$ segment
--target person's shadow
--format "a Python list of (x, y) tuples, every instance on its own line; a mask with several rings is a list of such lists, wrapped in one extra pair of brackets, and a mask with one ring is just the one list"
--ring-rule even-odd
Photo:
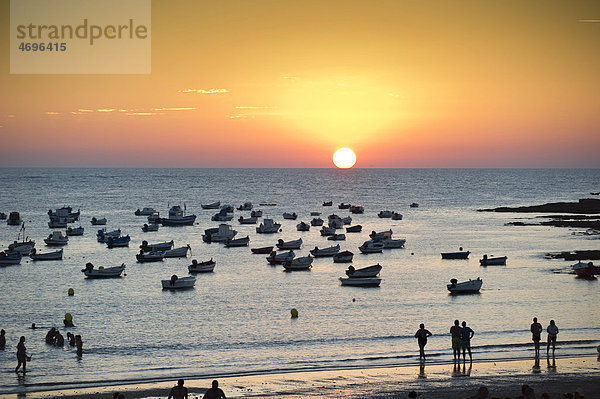
[(425, 371), (425, 361), (421, 359), (419, 367), (419, 371), (418, 378), (427, 378)]
[(535, 356), (535, 360), (534, 365), (532, 368), (532, 372), (535, 374), (541, 373), (540, 362), (539, 356)]
[(555, 373), (556, 371), (556, 362), (555, 357), (556, 356), (552, 355), (552, 361), (550, 361), (550, 357), (548, 355), (547, 360), (548, 373)]

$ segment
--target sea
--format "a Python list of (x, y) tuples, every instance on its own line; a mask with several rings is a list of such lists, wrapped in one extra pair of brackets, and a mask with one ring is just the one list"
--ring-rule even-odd
[[(70, 226), (86, 228), (83, 236), (70, 238), (62, 261), (34, 262), (24, 257), (20, 265), (0, 267), (0, 327), (6, 330), (7, 346), (0, 354), (0, 395), (48, 390), (141, 382), (296, 371), (380, 367), (418, 364), (418, 347), (414, 335), (422, 322), (432, 334), (426, 347), (428, 362), (453, 362), (449, 330), (455, 319), (466, 322), (475, 332), (472, 342), (474, 362), (533, 358), (530, 325), (536, 316), (545, 328), (552, 318), (560, 330), (556, 356), (594, 356), (600, 341), (600, 281), (579, 279), (567, 272), (573, 262), (546, 258), (546, 253), (600, 248), (599, 236), (582, 234), (586, 229), (506, 225), (515, 221), (539, 223), (538, 214), (478, 212), (482, 208), (529, 205), (586, 198), (600, 189), (599, 169), (108, 169), (0, 168), (0, 212), (19, 211), (25, 223), (25, 234), (35, 241), (39, 252), (52, 251), (43, 241), (54, 229), (48, 228), (48, 211), (67, 205), (81, 210), (81, 219)], [(300, 221), (311, 222), (310, 212), (352, 217), (352, 225), (363, 225), (362, 233), (348, 233), (340, 248), (354, 252), (354, 268), (382, 265), (380, 288), (342, 287), (339, 280), (349, 264), (334, 264), (331, 258), (316, 258), (310, 271), (285, 272), (282, 266), (270, 266), (263, 255), (252, 254), (250, 248), (274, 245), (278, 239), (304, 241), (296, 256), (306, 256), (311, 248), (338, 244), (322, 237), (315, 226), (305, 233), (295, 230)], [(240, 237), (250, 236), (250, 247), (230, 248), (201, 240), (204, 230), (220, 224), (210, 220), (216, 210), (203, 210), (200, 205), (216, 201), (236, 207), (248, 201), (283, 226), (278, 234), (256, 234), (254, 225), (239, 225), (237, 218), (250, 213), (236, 210), (230, 223)], [(175, 204), (198, 216), (194, 226), (161, 228), (156, 232), (142, 232), (146, 217), (133, 215), (137, 208), (154, 207), (163, 215)], [(141, 264), (134, 258), (143, 240), (153, 243), (173, 240), (176, 247), (191, 245), (189, 257)], [(198, 274), (195, 289), (174, 292), (161, 289), (161, 279), (187, 276), (191, 259), (203, 260), (216, 260), (214, 273)], [(393, 238), (406, 238), (406, 247), (363, 256), (358, 249), (371, 231), (393, 230)], [(91, 217), (107, 217), (107, 230), (119, 229), (132, 238), (129, 247), (109, 249), (95, 238), (99, 227), (90, 225)], [(79, 358), (72, 347), (55, 348), (45, 343), (45, 334), (52, 327), (83, 336), (83, 355)], [(126, 264), (125, 275), (120, 279), (88, 280), (81, 271), (87, 262), (106, 267)], [(479, 295), (449, 295), (446, 285), (453, 277), (460, 281), (479, 278), (484, 282)], [(18, 337), (25, 336), (27, 351), (32, 356), (25, 379), (14, 373)], [(0, 226), (0, 245), (5, 248), (18, 237), (20, 226), (7, 226), (3, 220)], [(457, 251), (460, 246), (472, 252), (468, 260), (442, 260), (440, 253)], [(478, 260), (484, 255), (509, 257), (506, 265), (481, 267)], [(341, 202), (364, 205), (365, 213), (354, 215), (337, 207)], [(377, 217), (377, 212), (388, 209), (403, 214), (402, 221)], [(71, 313), (75, 327), (63, 327), (64, 314)], [(283, 212), (297, 212), (298, 220), (283, 220)], [(291, 318), (291, 309), (297, 309), (299, 318)], [(32, 322), (42, 328), (30, 329)]]

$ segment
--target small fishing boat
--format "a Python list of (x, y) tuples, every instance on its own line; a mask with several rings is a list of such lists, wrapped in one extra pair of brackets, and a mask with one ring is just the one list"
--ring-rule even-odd
[(364, 207), (361, 205), (354, 205), (350, 207), (350, 212), (354, 214), (363, 214), (364, 212)]
[(462, 251), (462, 248), (460, 248), (460, 251), (456, 252), (441, 253), (442, 260), (443, 259), (468, 259), (468, 257), (470, 253), (469, 251)]
[(6, 213), (2, 212), (0, 212), (0, 220), (6, 220), (7, 218), (7, 217)]
[(80, 214), (80, 210), (73, 212), (73, 208), (69, 206), (65, 206), (54, 211), (50, 210), (49, 209), (48, 214), (49, 218), (51, 221), (55, 219), (66, 219), (67, 223), (72, 223), (79, 220)]
[(139, 208), (133, 213), (137, 216), (147, 216), (151, 215), (157, 211), (153, 208), (149, 207), (144, 207), (141, 211)]
[(346, 275), (350, 278), (362, 278), (377, 277), (382, 268), (382, 266), (378, 264), (366, 267), (358, 269), (355, 269), (351, 264), (346, 271)]
[(482, 285), (483, 281), (478, 277), (475, 281), (470, 279), (467, 281), (458, 283), (457, 279), (451, 279), (451, 284), (447, 284), (447, 288), (450, 292), (454, 294), (465, 293), (478, 293)]
[(283, 267), (284, 267), (286, 271), (308, 270), (312, 267), (313, 257), (309, 256), (299, 257), (292, 260), (283, 263)]
[(125, 236), (121, 236), (116, 238), (110, 237), (106, 240), (107, 247), (110, 248), (124, 247), (128, 247), (129, 245), (130, 240), (131, 240), (129, 235)]
[(310, 214), (310, 216), (320, 216), (321, 214), (321, 212), (313, 211), (311, 211)]
[(323, 204), (321, 205), (326, 206), (332, 206), (333, 202), (331, 201), (327, 201), (329, 202), (323, 202)]
[(243, 216), (240, 216), (240, 218), (238, 218), (239, 223), (242, 224), (256, 224), (258, 220), (258, 217), (248, 217), (244, 218)]
[(351, 206), (351, 204), (346, 204), (342, 202), (338, 206), (339, 209), (349, 209)]
[(107, 223), (107, 219), (105, 218), (100, 218), (92, 217), (91, 221), (90, 221), (92, 225), (106, 225)]
[(236, 239), (231, 239), (226, 241), (225, 243), (225, 247), (237, 247), (248, 246), (250, 241), (249, 236), (244, 237)]
[(338, 245), (321, 249), (320, 250), (317, 246), (312, 250), (310, 250), (310, 253), (315, 257), (332, 257), (338, 253), (340, 249), (340, 245), (338, 243)]
[(275, 203), (259, 203), (259, 206), (277, 206), (277, 204)]
[(58, 250), (58, 251), (43, 253), (37, 253), (35, 249), (33, 249), (31, 254), (30, 255), (31, 259), (35, 261), (58, 260), (62, 260), (63, 256), (63, 249)]
[(253, 208), (253, 204), (250, 202), (245, 202), (244, 204), (239, 206), (237, 209), (240, 211), (251, 211)]
[(20, 216), (20, 213), (18, 212), (10, 212), (7, 222), (7, 225), (21, 225), (23, 222)]
[(206, 229), (202, 237), (204, 241), (209, 243), (214, 242), (225, 242), (234, 238), (238, 231), (232, 229), (232, 226), (225, 224), (220, 224), (219, 227), (215, 228)]
[(322, 226), (324, 222), (323, 219), (319, 218), (313, 218), (311, 221), (311, 226)]
[(419, 204), (414, 202), (410, 204), (411, 209), (412, 208), (416, 208), (419, 207)]
[(251, 217), (255, 217), (258, 218), (263, 216), (263, 211), (261, 210), (255, 210), (251, 211)]
[(187, 257), (187, 254), (189, 250), (191, 253), (191, 248), (189, 244), (185, 246), (168, 250), (167, 250), (163, 252), (163, 257), (166, 258), (176, 258)]
[(148, 241), (144, 240), (141, 244), (140, 247), (143, 252), (163, 252), (172, 249), (174, 245), (174, 241), (172, 240), (168, 242), (165, 242), (153, 244), (149, 244)]
[(3, 251), (1, 252), (0, 253), (0, 266), (15, 265), (20, 264), (22, 257), (21, 253), (17, 252), (13, 252), (7, 253)]
[(25, 227), (24, 222), (19, 231), (17, 238), (13, 243), (8, 245), (9, 252), (17, 252), (25, 256), (29, 255), (35, 246), (35, 241), (29, 239), (29, 237), (25, 235)]
[(164, 252), (145, 252), (142, 250), (140, 250), (140, 253), (136, 255), (137, 262), (139, 263), (156, 262), (163, 261), (164, 256), (163, 255)]
[(224, 210), (229, 213), (233, 213), (234, 212), (234, 208), (233, 205), (227, 204), (223, 205), (222, 205), (220, 209), (223, 210)]
[(126, 267), (124, 263), (120, 266), (110, 267), (104, 268), (106, 267), (100, 266), (99, 268), (95, 269), (92, 263), (87, 263), (85, 268), (81, 270), (88, 279), (114, 278), (120, 277)]
[(486, 255), (483, 255), (483, 258), (479, 260), (481, 266), (500, 265), (506, 265), (507, 257), (508, 256), (498, 257), (493, 257), (489, 258), (486, 253)]
[(370, 233), (369, 237), (374, 240), (381, 240), (391, 238), (391, 237), (393, 233), (391, 229), (386, 231), (381, 232), (377, 232), (373, 231)]
[(333, 241), (341, 241), (346, 240), (346, 238), (345, 234), (334, 234), (330, 236), (329, 235), (327, 239)]
[(154, 212), (154, 213), (148, 216), (147, 219), (148, 223), (153, 224), (158, 224), (160, 221), (160, 213), (158, 212)]
[(275, 251), (272, 251), (268, 257), (265, 259), (267, 260), (269, 264), (282, 264), (288, 261), (294, 260), (295, 254), (292, 249), (290, 251), (277, 254)]
[(73, 228), (74, 227), (68, 227), (66, 231), (66, 235), (69, 236), (82, 236), (84, 233), (84, 228), (81, 226)]
[(301, 238), (299, 239), (285, 242), (281, 239), (279, 239), (276, 245), (279, 250), (281, 250), (300, 249), (300, 248), (302, 244), (302, 240)]
[(352, 221), (352, 218), (349, 216), (345, 216), (347, 217), (341, 218), (341, 220), (344, 226), (345, 225), (350, 225)]
[(352, 262), (353, 258), (353, 253), (349, 251), (345, 251), (339, 252), (339, 253), (333, 256), (333, 262), (336, 263), (347, 263)]
[(383, 242), (379, 241), (375, 241), (369, 240), (370, 241), (366, 241), (359, 247), (358, 247), (361, 252), (361, 253), (366, 254), (377, 253), (381, 253), (384, 247), (384, 246)]
[(354, 225), (356, 226), (351, 226), (346, 228), (346, 232), (349, 233), (361, 232), (362, 230), (362, 225)]
[(159, 227), (159, 224), (153, 224), (155, 223), (147, 224), (146, 223), (141, 227), (142, 231), (147, 232), (154, 232), (158, 231)]
[(55, 219), (51, 219), (48, 223), (49, 228), (66, 228), (68, 224), (67, 219), (65, 218), (53, 218)]
[(195, 287), (196, 278), (192, 276), (184, 277), (178, 277), (177, 275), (173, 275), (170, 279), (165, 280), (161, 280), (162, 288), (170, 290), (181, 289), (187, 289)]
[(399, 213), (393, 212), (392, 211), (391, 219), (394, 220), (401, 220), (403, 219), (403, 215)]
[(391, 218), (392, 216), (392, 211), (386, 210), (385, 211), (381, 211), (377, 214), (379, 218)]
[(216, 264), (216, 262), (212, 260), (212, 257), (209, 261), (199, 262), (196, 259), (192, 260), (192, 264), (188, 266), (188, 271), (191, 273), (202, 273), (213, 272)]
[(335, 228), (331, 227), (322, 227), (320, 231), (321, 236), (331, 236), (335, 234), (336, 230)]
[(170, 208), (168, 218), (159, 218), (158, 222), (164, 226), (190, 226), (194, 224), (197, 215), (185, 215), (185, 203), (183, 209), (177, 205)]
[(269, 253), (273, 252), (273, 246), (269, 246), (267, 247), (255, 248), (251, 248), (251, 252), (254, 254), (271, 254)]
[(44, 239), (44, 243), (45, 242), (47, 246), (63, 246), (68, 244), (68, 237), (63, 235), (62, 232), (58, 231), (54, 231), (53, 233), (48, 236), (48, 238)]
[(295, 227), (297, 227), (297, 231), (309, 231), (310, 229), (310, 224), (306, 223), (302, 221)]
[(384, 249), (388, 249), (403, 248), (406, 242), (406, 239), (396, 239), (388, 238), (380, 241), (384, 244)]
[(279, 232), (281, 225), (282, 224), (276, 223), (272, 220), (274, 219), (265, 218), (261, 224), (256, 228), (256, 232), (264, 234), (275, 233)]
[(595, 266), (592, 262), (584, 263), (580, 261), (576, 264), (572, 265), (572, 269), (575, 274), (579, 277), (584, 278), (593, 278), (597, 275), (600, 275), (600, 266)]
[(335, 218), (330, 218), (328, 222), (328, 226), (331, 228), (335, 229), (339, 229), (343, 228), (343, 224), (344, 224), (341, 218), (337, 217)]
[(221, 209), (220, 211), (211, 217), (211, 221), (231, 221), (233, 217), (233, 215), (228, 213), (226, 209)]
[(106, 241), (110, 238), (117, 238), (121, 236), (121, 230), (119, 229), (108, 232), (104, 229), (101, 229), (97, 231), (97, 241), (103, 243), (108, 242)]
[(352, 278), (348, 277), (344, 278), (343, 276), (339, 278), (342, 286), (370, 287), (379, 287), (382, 278), (374, 277)]
[(283, 213), (283, 218), (289, 220), (295, 220), (297, 219), (297, 215), (294, 211), (293, 213), (286, 212)]
[(204, 209), (219, 209), (221, 204), (221, 202), (219, 201), (214, 202), (209, 204), (201, 204), (201, 208)]

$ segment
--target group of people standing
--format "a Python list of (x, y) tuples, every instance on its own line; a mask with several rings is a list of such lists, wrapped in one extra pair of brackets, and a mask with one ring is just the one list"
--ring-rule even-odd
[[(470, 327), (469, 328), (464, 320), (462, 323), (462, 328), (459, 324), (459, 320), (455, 320), (453, 325), (450, 329), (450, 333), (452, 337), (452, 345), (454, 358), (454, 362), (460, 359), (460, 351), (462, 347), (463, 360), (466, 360), (466, 353), (468, 352), (471, 362), (472, 360), (472, 355), (470, 342), (475, 333)], [(420, 360), (425, 360), (425, 354), (424, 349), (427, 342), (427, 338), (433, 334), (425, 328), (424, 324), (420, 324), (420, 328), (415, 334), (415, 338), (417, 338), (419, 347), (419, 356)]]

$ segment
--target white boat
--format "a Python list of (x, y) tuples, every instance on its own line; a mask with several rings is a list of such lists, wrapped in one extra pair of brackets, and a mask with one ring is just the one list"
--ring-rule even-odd
[(261, 210), (255, 210), (251, 211), (251, 217), (255, 217), (258, 218), (263, 216), (263, 211)]
[(310, 269), (312, 264), (313, 257), (309, 256), (299, 257), (289, 261), (283, 263), (283, 267), (288, 271), (301, 270), (306, 270)]
[(84, 228), (81, 226), (75, 228), (71, 227), (68, 227), (66, 231), (66, 235), (69, 236), (82, 236), (84, 233)]
[(163, 253), (163, 257), (166, 258), (176, 258), (187, 257), (187, 252), (192, 250), (189, 244), (185, 246), (168, 250)]
[(458, 283), (457, 279), (451, 279), (451, 284), (447, 284), (447, 289), (452, 293), (478, 293), (482, 285), (483, 281), (478, 277), (475, 281), (470, 279), (467, 281)]
[(15, 265), (20, 264), (22, 257), (21, 253), (17, 252), (5, 253), (7, 252), (0, 252), (0, 266)]
[(351, 264), (346, 271), (346, 275), (350, 278), (364, 278), (377, 277), (382, 268), (382, 266), (378, 264), (358, 269), (355, 269)]
[(310, 229), (310, 224), (306, 223), (302, 221), (295, 227), (297, 227), (297, 231), (309, 231)]
[(108, 232), (107, 233), (106, 229), (102, 229), (97, 231), (97, 241), (103, 243), (108, 242), (106, 241), (110, 238), (117, 238), (121, 236), (121, 230), (119, 229)]
[(29, 255), (35, 246), (35, 241), (29, 239), (29, 237), (25, 235), (25, 226), (26, 225), (22, 224), (16, 240), (8, 246), (9, 252), (18, 252), (22, 255), (26, 256)]
[(378, 287), (381, 282), (381, 278), (375, 277), (352, 278), (348, 277), (344, 278), (343, 276), (339, 278), (342, 286), (347, 286), (370, 287)]
[(7, 225), (21, 225), (23, 222), (20, 216), (20, 213), (18, 212), (10, 212), (9, 216), (7, 220)]
[(309, 252), (315, 257), (331, 257), (339, 253), (340, 247), (339, 243), (338, 245), (326, 248), (320, 249), (316, 247), (312, 250)]
[(293, 213), (286, 212), (283, 213), (283, 218), (286, 219), (291, 220), (295, 220), (297, 219), (297, 215), (294, 211)]
[(343, 203), (343, 202), (338, 205), (338, 209), (348, 209), (352, 206), (351, 205), (350, 203)]
[(183, 209), (177, 205), (170, 208), (168, 218), (159, 218), (158, 222), (164, 226), (189, 226), (194, 224), (197, 215), (185, 215), (185, 203)]
[(295, 254), (291, 249), (290, 251), (277, 254), (274, 250), (271, 254), (265, 259), (271, 264), (282, 264), (285, 262), (293, 260), (295, 256)]
[(381, 253), (384, 247), (384, 246), (383, 242), (379, 241), (375, 241), (369, 240), (370, 241), (366, 241), (359, 247), (358, 247), (361, 252), (361, 253), (365, 254), (376, 253)]
[(158, 212), (154, 212), (154, 213), (148, 216), (147, 219), (148, 223), (153, 224), (158, 224), (160, 220), (160, 213)]
[(322, 226), (324, 222), (323, 219), (319, 218), (313, 218), (311, 221), (311, 226)]
[(159, 224), (155, 224), (151, 223), (152, 224), (146, 224), (146, 223), (141, 227), (142, 231), (147, 232), (154, 232), (158, 231), (159, 227)]
[(35, 249), (33, 249), (31, 254), (30, 255), (31, 259), (35, 261), (54, 260), (62, 260), (63, 256), (63, 249), (58, 250), (58, 251), (43, 253), (37, 253)]
[(49, 228), (66, 228), (68, 224), (67, 219), (65, 218), (53, 218), (55, 219), (51, 219), (48, 223)]
[(99, 219), (95, 217), (92, 217), (91, 221), (90, 221), (92, 225), (106, 225), (107, 221), (107, 219), (105, 218), (101, 218)]
[(236, 239), (232, 239), (225, 242), (225, 247), (237, 247), (248, 246), (250, 241), (249, 236), (244, 237)]
[(153, 214), (157, 211), (153, 208), (149, 207), (144, 207), (142, 210), (138, 209), (133, 213), (137, 216), (148, 216)]
[(149, 244), (147, 240), (143, 240), (140, 246), (143, 252), (162, 252), (167, 251), (173, 248), (174, 246), (174, 242), (172, 239), (171, 241), (152, 244)]
[(114, 237), (109, 237), (106, 239), (106, 243), (108, 248), (127, 247), (129, 246), (130, 239), (131, 240), (129, 235), (125, 236), (124, 236), (113, 238)]
[(82, 269), (82, 271), (87, 278), (92, 279), (109, 278), (113, 278), (120, 277), (126, 267), (124, 263), (120, 266), (110, 267), (105, 268), (102, 266), (96, 269), (94, 267), (92, 263), (87, 263), (85, 269)]
[(403, 248), (406, 242), (406, 239), (396, 239), (388, 238), (380, 241), (384, 244), (383, 250), (384, 249)]
[(72, 223), (79, 220), (80, 215), (80, 211), (74, 212), (73, 211), (72, 207), (68, 206), (63, 206), (65, 207), (60, 208), (55, 211), (49, 210), (48, 213), (49, 218), (51, 221), (55, 219), (66, 219), (67, 223)]
[(63, 236), (62, 232), (58, 231), (54, 231), (53, 233), (48, 236), (48, 238), (44, 239), (44, 242), (49, 246), (63, 246), (68, 244), (68, 238), (67, 236)]
[(271, 233), (275, 233), (279, 232), (281, 225), (282, 224), (276, 223), (272, 220), (274, 219), (265, 218), (261, 224), (256, 228), (256, 232), (266, 234)]
[(403, 219), (403, 215), (399, 213), (393, 212), (392, 213), (391, 219), (394, 220), (401, 220)]
[(300, 248), (302, 244), (302, 240), (300, 237), (299, 239), (285, 242), (281, 239), (279, 239), (276, 245), (279, 250), (300, 249)]
[(163, 290), (164, 289), (174, 290), (177, 289), (184, 289), (193, 288), (196, 282), (196, 278), (192, 276), (184, 277), (179, 277), (174, 275), (169, 279), (165, 280), (161, 280)]
[(377, 232), (373, 231), (370, 233), (369, 237), (374, 240), (381, 240), (391, 238), (393, 233), (391, 229), (386, 231), (381, 232)]
[(348, 233), (361, 232), (362, 230), (362, 225), (354, 225), (356, 226), (351, 226), (346, 228), (346, 232)]
[(163, 253), (165, 252), (145, 252), (142, 250), (139, 251), (141, 252), (136, 255), (136, 259), (138, 263), (158, 262), (160, 261), (162, 262), (164, 258)]
[(245, 202), (244, 204), (239, 206), (237, 209), (240, 211), (251, 211), (253, 208), (253, 204), (250, 202)]
[(240, 216), (240, 218), (238, 218), (239, 223), (242, 224), (256, 224), (258, 220), (258, 218), (256, 217), (248, 217), (244, 218), (243, 216)]
[(346, 240), (346, 238), (345, 234), (334, 234), (330, 236), (326, 239), (333, 241), (341, 241)]
[(233, 215), (229, 213), (228, 213), (226, 209), (221, 209), (218, 213), (214, 214), (211, 218), (212, 221), (230, 221), (233, 219)]
[(216, 262), (212, 260), (212, 257), (209, 261), (201, 262), (197, 262), (197, 260), (196, 259), (192, 260), (192, 264), (188, 266), (188, 271), (191, 273), (202, 273), (213, 272)]
[(498, 265), (506, 265), (507, 257), (508, 256), (498, 257), (491, 257), (491, 258), (486, 255), (483, 255), (483, 258), (479, 261), (481, 266)]
[(219, 202), (221, 201), (217, 201), (209, 204), (201, 204), (201, 208), (204, 209), (219, 209), (221, 203)]
[(215, 228), (206, 229), (202, 237), (205, 242), (225, 242), (234, 238), (238, 231), (232, 229), (232, 226), (225, 224), (220, 224), (219, 227)]
[(333, 256), (333, 259), (334, 263), (345, 263), (352, 262), (353, 258), (353, 253), (349, 251), (343, 251)]
[(322, 227), (320, 231), (321, 236), (331, 236), (335, 234), (336, 229), (332, 227)]
[(386, 210), (378, 212), (378, 217), (381, 218), (391, 218), (392, 216), (392, 211)]

